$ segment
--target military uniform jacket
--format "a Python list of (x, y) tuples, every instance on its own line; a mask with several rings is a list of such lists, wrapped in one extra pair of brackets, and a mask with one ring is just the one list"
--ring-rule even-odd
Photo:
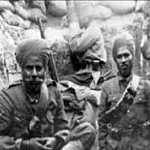
[(31, 104), (28, 100), (23, 88), (22, 84), (22, 80), (17, 82), (11, 85), (6, 89), (2, 90), (0, 94), (0, 149), (3, 150), (18, 150), (16, 147), (15, 140), (18, 138), (23, 138), (21, 134), (21, 133), (29, 124), (29, 122), (33, 117), (38, 110), (39, 107), (42, 108), (41, 115), (41, 127), (39, 131), (39, 128), (36, 134), (37, 137), (49, 137), (53, 136), (58, 137), (62, 140), (60, 141), (65, 141), (67, 137), (68, 133), (68, 123), (65, 117), (64, 110), (64, 108), (60, 94), (57, 88), (57, 86), (55, 82), (51, 82), (47, 83), (49, 96), (47, 104), (46, 103), (47, 106), (44, 110), (42, 106), (44, 104), (40, 101), (36, 104)]
[(106, 49), (104, 47), (104, 41), (103, 36), (98, 25), (93, 23), (94, 24), (89, 25), (89, 27), (87, 29), (83, 30), (80, 32), (71, 37), (69, 41), (70, 48), (71, 52), (72, 52), (77, 55), (79, 59), (81, 62), (84, 61), (91, 62), (93, 60), (97, 60), (105, 62), (107, 61), (107, 56)]
[[(114, 149), (115, 149), (118, 143), (119, 149), (125, 150), (124, 149), (128, 150), (129, 148), (134, 149), (138, 149), (138, 148), (134, 148), (139, 145), (141, 145), (140, 146), (139, 150), (143, 150), (141, 149), (148, 150), (144, 147), (150, 148), (150, 129), (149, 125), (150, 118), (149, 114), (150, 114), (150, 82), (141, 78), (140, 79), (137, 89), (137, 93), (135, 97), (134, 96), (133, 104), (129, 106), (129, 107), (126, 114), (119, 120), (113, 125), (121, 130), (121, 133), (123, 133), (121, 137), (118, 138), (118, 140), (108, 137), (107, 129), (101, 128), (103, 123), (99, 121), (100, 129), (100, 144), (103, 148), (104, 144), (105, 139)], [(105, 82), (102, 91), (100, 109), (100, 115), (104, 112), (108, 110), (112, 107), (116, 105), (117, 101), (120, 99), (128, 84), (131, 80), (132, 76), (127, 79), (126, 81), (122, 79), (118, 76), (115, 77)], [(138, 141), (139, 140), (134, 138), (145, 139), (147, 140), (144, 142)], [(137, 127), (137, 131), (131, 130), (135, 128), (133, 127)], [(128, 132), (133, 131), (131, 134)], [(123, 136), (124, 136), (124, 138), (120, 138)], [(147, 145), (142, 145), (142, 144), (146, 144)], [(144, 131), (146, 128), (146, 132)], [(125, 144), (126, 142), (128, 146)], [(111, 122), (111, 117), (110, 120)], [(126, 137), (131, 137), (129, 138)]]

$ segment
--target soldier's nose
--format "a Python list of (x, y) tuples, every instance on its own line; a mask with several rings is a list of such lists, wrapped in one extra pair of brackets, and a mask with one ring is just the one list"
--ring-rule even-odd
[(33, 78), (37, 77), (37, 72), (35, 68), (33, 68), (32, 75), (32, 77), (35, 77)]
[(122, 56), (121, 61), (121, 62), (125, 62), (126, 60), (124, 56)]

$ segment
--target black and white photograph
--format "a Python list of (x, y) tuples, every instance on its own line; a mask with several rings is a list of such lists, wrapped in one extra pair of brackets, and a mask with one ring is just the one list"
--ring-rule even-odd
[(150, 0), (0, 0), (0, 150), (150, 150)]

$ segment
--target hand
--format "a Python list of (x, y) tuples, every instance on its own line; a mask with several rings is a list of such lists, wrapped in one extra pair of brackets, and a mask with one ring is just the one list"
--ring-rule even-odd
[(21, 144), (21, 150), (35, 150), (33, 149), (38, 150), (52, 150), (52, 148), (50, 147), (48, 147), (44, 144), (46, 144), (46, 142), (45, 138), (32, 138), (28, 140), (23, 140)]
[(54, 148), (56, 145), (56, 138), (54, 137), (44, 137), (46, 138), (41, 138), (44, 140), (45, 146), (50, 148), (54, 149)]

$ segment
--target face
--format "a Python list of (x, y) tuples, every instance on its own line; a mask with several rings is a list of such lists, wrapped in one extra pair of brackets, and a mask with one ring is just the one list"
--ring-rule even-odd
[(133, 63), (133, 57), (130, 51), (125, 47), (122, 47), (118, 49), (117, 55), (116, 62), (120, 75), (126, 78), (127, 77), (131, 75)]
[(32, 93), (32, 94), (36, 93), (40, 91), (41, 85), (45, 78), (46, 70), (44, 66), (42, 61), (36, 56), (30, 56), (24, 65), (22, 71), (22, 77), (25, 84), (25, 86), (26, 90)]

